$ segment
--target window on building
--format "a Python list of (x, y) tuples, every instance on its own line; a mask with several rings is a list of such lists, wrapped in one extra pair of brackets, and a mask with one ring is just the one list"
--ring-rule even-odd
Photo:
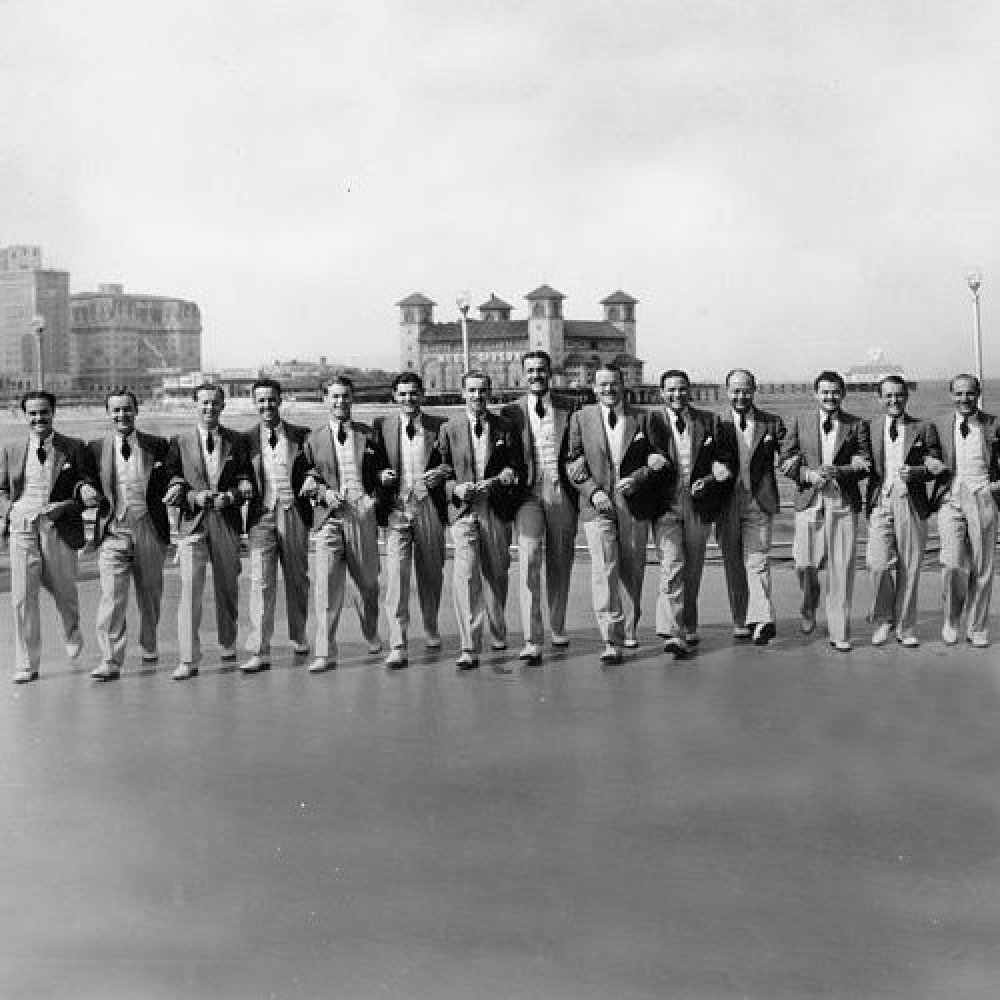
[(535, 301), (532, 305), (532, 316), (536, 318), (545, 318), (545, 306), (543, 301)]

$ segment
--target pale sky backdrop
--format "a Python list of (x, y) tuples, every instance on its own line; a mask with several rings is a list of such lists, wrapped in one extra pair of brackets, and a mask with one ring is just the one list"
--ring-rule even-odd
[(564, 292), (567, 318), (598, 318), (600, 299), (620, 286), (638, 298), (638, 347), (652, 377), (666, 365), (684, 366), (697, 378), (718, 378), (734, 364), (751, 364), (766, 378), (806, 378), (823, 366), (848, 367), (878, 345), (916, 376), (941, 375), (972, 364), (972, 301), (964, 275), (981, 267), (987, 375), (1000, 371), (1000, 117), (1000, 5), (986, 0), (559, 0), (0, 0), (0, 243), (41, 243), (49, 266), (69, 269), (74, 292), (119, 280), (131, 291), (191, 297), (203, 308), (205, 362), (237, 366), (274, 358), (326, 356), (346, 363), (393, 366), (397, 358), (397, 299), (420, 290), (438, 302), (437, 318), (455, 319), (455, 294), (469, 288), (476, 306), (494, 291), (526, 316), (523, 295), (544, 282)]

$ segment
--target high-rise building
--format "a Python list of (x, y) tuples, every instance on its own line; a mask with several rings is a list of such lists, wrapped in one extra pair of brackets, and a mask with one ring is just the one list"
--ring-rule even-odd
[(67, 381), (70, 370), (69, 331), (69, 272), (42, 268), (42, 252), (40, 247), (18, 245), (0, 248), (0, 378), (6, 386), (22, 388), (34, 384), (38, 368), (38, 352), (40, 343), (42, 368), (47, 382), (57, 383)]
[[(544, 284), (527, 295), (529, 319), (511, 319), (513, 307), (495, 295), (479, 306), (480, 318), (467, 320), (471, 367), (488, 372), (495, 388), (517, 388), (523, 384), (522, 355), (529, 350), (544, 349), (552, 357), (554, 385), (588, 386), (598, 366), (612, 362), (622, 369), (626, 386), (638, 386), (642, 381), (643, 363), (636, 355), (635, 298), (620, 290), (602, 300), (603, 318), (596, 320), (564, 319), (563, 309), (564, 294)], [(459, 390), (464, 362), (461, 321), (434, 322), (435, 303), (421, 293), (414, 293), (396, 304), (400, 310), (400, 368), (420, 373), (428, 393)]]
[(140, 391), (159, 384), (163, 376), (199, 371), (201, 367), (201, 320), (199, 308), (195, 302), (155, 295), (126, 294), (122, 284), (100, 284), (97, 292), (76, 293), (71, 298), (72, 323), (71, 362), (78, 386), (85, 391), (105, 391), (112, 386), (127, 385)]

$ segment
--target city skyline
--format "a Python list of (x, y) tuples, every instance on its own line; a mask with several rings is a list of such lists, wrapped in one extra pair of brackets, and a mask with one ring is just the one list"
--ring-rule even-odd
[(70, 271), (74, 294), (113, 280), (144, 293), (162, 290), (199, 303), (203, 313), (205, 366), (235, 366), (244, 358), (337, 356), (348, 364), (389, 368), (398, 364), (397, 300), (418, 290), (436, 300), (441, 321), (457, 320), (460, 290), (479, 303), (495, 293), (526, 317), (525, 292), (544, 282), (564, 292), (569, 312), (588, 313), (597, 289), (627, 288), (639, 301), (639, 353), (649, 374), (676, 364), (700, 379), (717, 380), (734, 364), (749, 364), (768, 378), (799, 378), (826, 365), (848, 368), (877, 346), (917, 378), (973, 367), (970, 270), (982, 270), (985, 374), (1000, 366), (990, 335), (999, 302), (996, 171), (1000, 141), (989, 129), (1000, 13), (988, 4), (816, 4), (711, 2), (674, 4), (379, 2), (362, 7), (317, 2), (177, 3), (0, 2), (0, 85), (16, 98), (1, 106), (0, 209), (3, 243), (43, 244), (48, 268)]

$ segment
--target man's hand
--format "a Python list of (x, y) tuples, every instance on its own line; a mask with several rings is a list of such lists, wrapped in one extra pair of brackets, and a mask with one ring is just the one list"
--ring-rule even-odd
[(235, 500), (231, 492), (226, 491), (214, 494), (211, 499), (210, 508), (216, 511), (221, 511), (234, 504)]
[(727, 466), (718, 461), (713, 461), (711, 468), (712, 476), (717, 482), (724, 482), (731, 478), (731, 472)]
[(904, 483), (919, 482), (923, 474), (923, 467), (919, 466), (914, 466), (902, 465), (898, 471), (899, 479)]
[(591, 502), (595, 508), (599, 513), (606, 514), (612, 513), (614, 509), (614, 505), (611, 499), (604, 490), (599, 489), (591, 495)]
[(397, 476), (395, 470), (388, 468), (380, 471), (379, 476), (380, 482), (382, 486), (389, 486), (396, 480)]
[(426, 470), (423, 474), (423, 480), (427, 489), (434, 489), (444, 482), (447, 474), (441, 467), (436, 467), (432, 469)]
[(180, 505), (181, 500), (184, 490), (184, 485), (180, 483), (175, 483), (169, 487), (164, 496), (164, 503), (168, 506), (176, 507)]
[(246, 501), (251, 499), (253, 495), (253, 487), (249, 480), (244, 479), (239, 482), (237, 490), (240, 499)]
[(924, 467), (934, 478), (938, 477), (945, 472), (946, 468), (945, 464), (939, 459), (933, 456), (928, 455), (924, 460)]
[(633, 476), (628, 476), (619, 480), (616, 486), (616, 490), (626, 497), (632, 496), (638, 488), (638, 484)]
[(300, 489), (299, 494), (302, 498), (314, 500), (317, 499), (319, 483), (317, 479), (310, 474), (306, 476)]
[(705, 491), (711, 477), (703, 477), (696, 480), (692, 481), (690, 488), (691, 497), (695, 498), (700, 497)]
[(193, 507), (200, 509), (212, 509), (215, 495), (213, 491), (208, 490), (189, 492), (189, 501)]
[(93, 508), (98, 506), (99, 502), (99, 495), (96, 489), (88, 483), (83, 483), (80, 489), (80, 499), (84, 506), (88, 508)]
[(512, 486), (516, 484), (517, 478), (513, 469), (509, 467), (505, 467), (500, 473), (498, 477), (499, 482), (504, 486)]
[(471, 482), (457, 484), (454, 490), (454, 495), (460, 503), (468, 503), (478, 490), (478, 484)]
[(665, 456), (657, 452), (651, 452), (647, 459), (647, 467), (654, 472), (658, 472), (666, 468), (668, 462)]
[(850, 466), (855, 472), (862, 473), (869, 473), (871, 470), (871, 464), (869, 460), (863, 456), (859, 455), (854, 455), (851, 459)]

